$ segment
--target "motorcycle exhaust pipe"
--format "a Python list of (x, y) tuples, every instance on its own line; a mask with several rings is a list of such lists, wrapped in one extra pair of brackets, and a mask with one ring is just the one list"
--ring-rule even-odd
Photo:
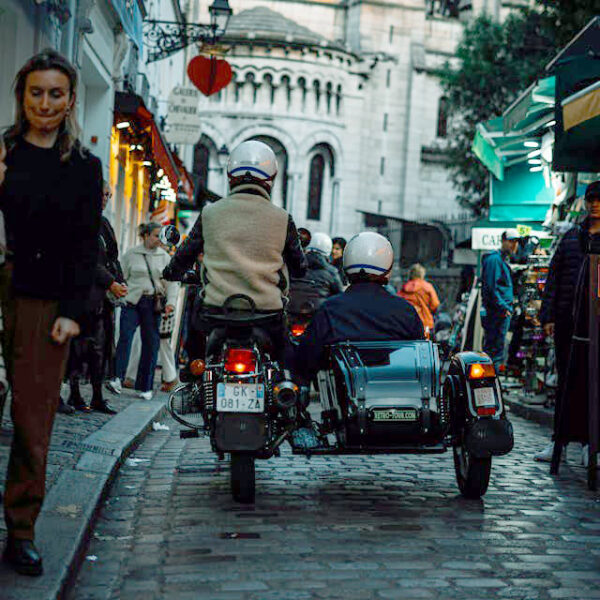
[(274, 385), (274, 398), (277, 405), (281, 410), (287, 411), (292, 408), (296, 407), (299, 396), (299, 388), (293, 381), (285, 380)]

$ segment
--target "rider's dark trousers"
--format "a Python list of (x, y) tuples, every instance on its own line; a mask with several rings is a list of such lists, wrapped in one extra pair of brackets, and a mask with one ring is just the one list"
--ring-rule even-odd
[(50, 331), (57, 316), (58, 302), (17, 296), (13, 298), (14, 310), (5, 315), (6, 348), (12, 348), (12, 356), (7, 358), (12, 386), (12, 400), (11, 415), (14, 427), (14, 431), (4, 494), (4, 510), (8, 534), (14, 538), (23, 539), (33, 539), (35, 523), (44, 500), (47, 456), (52, 427), (59, 400), (60, 387), (64, 372), (69, 348), (68, 344), (57, 345), (50, 339)]

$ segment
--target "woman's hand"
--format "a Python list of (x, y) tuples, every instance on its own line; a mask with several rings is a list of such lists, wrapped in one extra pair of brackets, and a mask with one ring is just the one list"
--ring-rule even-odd
[(167, 315), (171, 314), (174, 310), (174, 306), (172, 305), (166, 305), (164, 312), (166, 316)]
[(51, 331), (51, 339), (56, 343), (61, 345), (68, 341), (70, 338), (78, 336), (80, 333), (80, 327), (78, 323), (68, 318), (62, 317), (58, 317), (55, 321)]
[(116, 281), (114, 281), (109, 288), (110, 292), (117, 298), (121, 298), (127, 295), (128, 291), (127, 285), (119, 283)]

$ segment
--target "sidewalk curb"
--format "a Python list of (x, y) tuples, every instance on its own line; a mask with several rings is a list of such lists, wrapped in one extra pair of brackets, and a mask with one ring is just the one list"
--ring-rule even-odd
[(37, 578), (19, 576), (4, 566), (0, 566), (0, 588), (2, 592), (2, 600), (21, 600), (32, 598), (39, 600), (54, 600), (63, 598), (76, 576), (80, 565), (84, 558), (84, 552), (99, 509), (110, 486), (124, 461), (150, 430), (153, 422), (164, 416), (166, 395), (158, 393), (154, 396), (161, 399), (147, 402), (135, 402), (116, 415), (101, 428), (84, 439), (79, 445), (85, 450), (75, 467), (62, 472), (47, 496), (36, 529), (36, 542), (44, 558), (44, 576)]
[(508, 394), (503, 397), (505, 403), (509, 408), (511, 413), (517, 415), (546, 427), (553, 428), (553, 411), (542, 406), (525, 403), (517, 397), (510, 397)]

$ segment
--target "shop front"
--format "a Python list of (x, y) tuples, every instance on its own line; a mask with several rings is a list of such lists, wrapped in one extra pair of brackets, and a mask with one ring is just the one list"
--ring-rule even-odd
[[(562, 233), (584, 219), (583, 193), (588, 184), (600, 178), (600, 32), (600, 17), (596, 17), (547, 67), (544, 73), (501, 116), (478, 125), (472, 148), (474, 153), (490, 172), (490, 210), (486, 223), (476, 224), (472, 234), (472, 247), (483, 251), (499, 244), (499, 236), (506, 227), (519, 227), (522, 236), (519, 251), (511, 265), (515, 294), (514, 316), (511, 325), (512, 336), (507, 361), (509, 372), (518, 378), (517, 386), (523, 386), (530, 402), (542, 402), (551, 407), (556, 390), (556, 376), (552, 338), (545, 336), (541, 328), (539, 311), (553, 253)], [(478, 289), (475, 285), (470, 298), (472, 308), (466, 323), (470, 332), (476, 330)], [(590, 294), (590, 314), (599, 308), (597, 294)], [(593, 341), (589, 345), (589, 357), (595, 352)], [(597, 284), (590, 283), (590, 290), (599, 289)], [(596, 323), (589, 331), (597, 331)], [(597, 432), (590, 439), (598, 440)]]
[(122, 252), (138, 243), (137, 230), (140, 223), (151, 220), (162, 222), (174, 221), (180, 173), (176, 165), (175, 159), (154, 119), (153, 115), (146, 108), (142, 99), (134, 94), (117, 92), (115, 98), (114, 123), (112, 128), (109, 173), (109, 183), (113, 192), (111, 210), (116, 235)]

